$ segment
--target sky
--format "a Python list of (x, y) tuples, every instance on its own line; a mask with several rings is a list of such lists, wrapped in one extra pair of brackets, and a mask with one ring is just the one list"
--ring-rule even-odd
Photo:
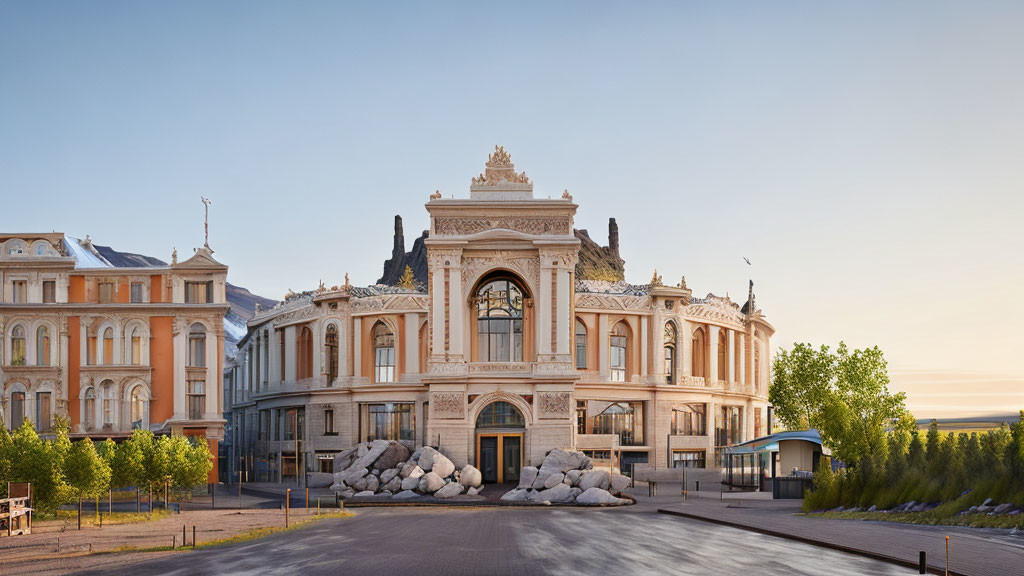
[(1024, 311), (1019, 294), (1024, 278), (1024, 161), (1024, 4), (1017, 2), (749, 2), (543, 3), (129, 2), (0, 2), (0, 231), (56, 231), (167, 260), (174, 246), (184, 256), (203, 242), (201, 195), (210, 198), (210, 242), (234, 283), (271, 298), (328, 283), (372, 284), (390, 255), (393, 215), (404, 217), (407, 245), (429, 224), (423, 205), (434, 190), (463, 198), (496, 143), (534, 180), (536, 197), (557, 197), (567, 188), (580, 206), (575, 223), (605, 244), (608, 217), (617, 218), (628, 281), (646, 283), (655, 269), (671, 284), (684, 274), (695, 294), (728, 294), (741, 303), (753, 278), (759, 305), (777, 329), (772, 346), (787, 347), (795, 341), (882, 347), (890, 363), (894, 388), (909, 391), (908, 405), (920, 416), (966, 415), (1024, 408)]

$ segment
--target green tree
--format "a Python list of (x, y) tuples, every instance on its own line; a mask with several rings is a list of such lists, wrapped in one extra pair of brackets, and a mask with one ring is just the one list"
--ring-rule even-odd
[(833, 354), (827, 345), (815, 350), (811, 345), (796, 343), (791, 351), (779, 351), (773, 362), (773, 381), (768, 395), (781, 422), (790, 429), (809, 427), (817, 429), (836, 457), (845, 462), (854, 465), (873, 452), (887, 448), (886, 430), (893, 427), (907, 429), (913, 424), (905, 405), (905, 393), (889, 393), (887, 367), (883, 353), (876, 347), (863, 350), (851, 350), (842, 342)]
[(109, 465), (100, 455), (91, 439), (87, 438), (73, 443), (65, 462), (65, 479), (77, 498), (97, 497), (109, 488), (111, 473)]
[(66, 452), (65, 445), (69, 446), (66, 427), (60, 422), (55, 423), (58, 439), (53, 441), (42, 441), (27, 419), (11, 436), (9, 453), (11, 465), (8, 480), (15, 482), (32, 482), (32, 505), (39, 515), (45, 517), (53, 516), (60, 505), (70, 499), (71, 491), (65, 480), (63, 472)]

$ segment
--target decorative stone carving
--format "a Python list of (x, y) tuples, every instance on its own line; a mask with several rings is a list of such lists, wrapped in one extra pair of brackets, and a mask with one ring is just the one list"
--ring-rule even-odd
[(465, 399), (463, 393), (439, 393), (431, 394), (430, 404), (434, 418), (451, 419), (463, 418), (465, 414)]
[(482, 362), (480, 363), (473, 363), (469, 365), (470, 373), (491, 373), (514, 372), (528, 372), (531, 364), (523, 362)]
[(465, 256), (461, 269), (462, 273), (462, 286), (466, 297), (479, 278), (485, 273), (497, 268), (502, 268), (510, 270), (516, 273), (532, 287), (536, 288), (539, 284), (539, 267), (537, 257), (526, 253), (514, 251), (494, 251), (485, 256)]
[(641, 296), (606, 294), (584, 293), (577, 293), (576, 298), (576, 309), (586, 308), (591, 309), (611, 310), (615, 311), (620, 310), (645, 310), (650, 307), (650, 298), (647, 296)]
[(692, 303), (686, 307), (685, 311), (687, 316), (700, 318), (715, 321), (729, 323), (739, 326), (743, 326), (744, 318), (739, 306), (727, 298), (720, 297), (710, 294), (704, 299), (693, 299)]
[(538, 217), (500, 217), (488, 219), (482, 218), (465, 218), (437, 217), (434, 223), (435, 234), (439, 236), (462, 236), (475, 234), (494, 229), (506, 229), (533, 235), (566, 235), (571, 234), (571, 220), (563, 217), (552, 218)]
[(540, 418), (564, 418), (569, 416), (571, 396), (570, 392), (559, 392), (555, 393), (538, 393), (539, 403)]
[(489, 154), (488, 160), (485, 165), (485, 172), (472, 179), (472, 185), (482, 185), (495, 186), (502, 181), (520, 184), (531, 184), (531, 182), (524, 172), (520, 173), (516, 173), (512, 162), (509, 153), (505, 151), (503, 147), (496, 145), (493, 153)]

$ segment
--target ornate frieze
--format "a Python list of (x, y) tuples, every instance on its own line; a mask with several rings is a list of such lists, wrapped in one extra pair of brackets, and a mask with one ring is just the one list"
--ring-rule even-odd
[(430, 402), (433, 417), (443, 419), (459, 419), (464, 418), (466, 404), (464, 394), (460, 393), (444, 392), (431, 393)]
[(617, 311), (642, 311), (647, 310), (650, 306), (650, 298), (646, 296), (618, 295), (612, 295), (588, 293), (576, 293), (576, 309), (593, 309)]
[(727, 298), (720, 297), (709, 294), (706, 298), (700, 299), (694, 299), (692, 303), (685, 308), (685, 312), (687, 316), (695, 317), (713, 321), (729, 323), (742, 326), (744, 320), (744, 316), (741, 311), (739, 306)]
[(436, 217), (434, 223), (434, 231), (436, 236), (466, 236), (494, 229), (506, 229), (533, 235), (564, 235), (571, 234), (571, 220), (564, 217), (530, 217), (512, 216), (510, 217), (480, 218)]
[(538, 407), (540, 418), (565, 418), (570, 415), (571, 395), (569, 392), (544, 392), (538, 394)]
[(537, 257), (528, 253), (520, 251), (493, 251), (484, 256), (465, 256), (461, 269), (462, 274), (461, 283), (466, 296), (472, 289), (475, 283), (484, 273), (497, 268), (508, 269), (522, 277), (530, 286), (535, 287), (539, 285), (539, 269)]
[(426, 296), (408, 295), (384, 295), (352, 300), (350, 305), (352, 313), (362, 313), (379, 311), (383, 312), (388, 311), (416, 311), (425, 312), (429, 308)]

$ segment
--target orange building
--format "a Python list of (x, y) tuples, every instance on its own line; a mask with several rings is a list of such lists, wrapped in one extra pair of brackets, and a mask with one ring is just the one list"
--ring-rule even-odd
[[(221, 390), (225, 335), (223, 323), (228, 307), (226, 299), (227, 266), (216, 261), (208, 245), (196, 250), (192, 257), (179, 263), (175, 252), (169, 265), (114, 267), (87, 239), (79, 241), (57, 233), (39, 234), (0, 234), (0, 334), (4, 335), (0, 359), (3, 425), (16, 429), (26, 418), (45, 436), (58, 416), (70, 420), (73, 437), (120, 438), (129, 436), (134, 429), (148, 429), (158, 434), (179, 433), (206, 438), (214, 455), (224, 434)], [(217, 480), (216, 466), (209, 478)]]

